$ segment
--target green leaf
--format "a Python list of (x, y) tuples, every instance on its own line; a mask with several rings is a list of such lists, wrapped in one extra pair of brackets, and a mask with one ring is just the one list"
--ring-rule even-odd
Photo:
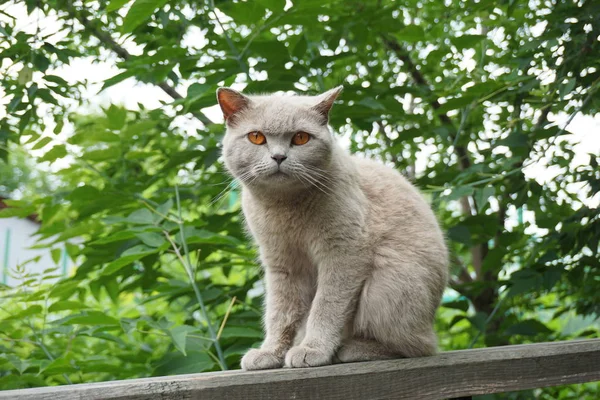
[(196, 83), (193, 83), (193, 84), (189, 86), (186, 97), (191, 101), (201, 97), (208, 92), (212, 90), (213, 90), (213, 85), (209, 85)]
[(263, 5), (271, 11), (275, 12), (282, 11), (286, 5), (286, 1), (284, 0), (256, 0), (259, 4)]
[(69, 86), (68, 82), (62, 78), (58, 76), (49, 74), (45, 74), (47, 75), (44, 75), (44, 79), (49, 82), (55, 83), (60, 86)]
[(107, 148), (89, 151), (84, 152), (81, 157), (83, 159), (89, 161), (100, 162), (104, 161), (111, 160), (118, 158), (120, 154), (119, 150), (112, 147)]
[(464, 315), (455, 315), (452, 319), (448, 325), (449, 328), (451, 328), (458, 323), (466, 319), (469, 319)]
[(486, 39), (486, 35), (472, 35), (466, 34), (459, 37), (455, 37), (451, 39), (452, 43), (456, 46), (459, 51), (466, 48), (471, 48), (478, 44), (483, 40)]
[(399, 41), (411, 43), (415, 43), (421, 41), (425, 39), (425, 33), (422, 27), (417, 25), (408, 25), (394, 35)]
[(370, 97), (366, 97), (357, 103), (366, 107), (376, 110), (385, 110), (385, 107), (375, 99)]
[(180, 352), (167, 354), (159, 363), (154, 372), (155, 375), (163, 376), (166, 375), (174, 375), (196, 373), (207, 371), (213, 369), (216, 363), (204, 352), (196, 351), (188, 351), (187, 356), (180, 353)]
[(507, 297), (512, 297), (520, 294), (527, 293), (534, 291), (541, 287), (543, 283), (543, 279), (542, 275), (535, 271), (528, 269), (524, 269), (514, 273), (510, 276), (510, 280), (511, 284)]
[(55, 284), (51, 290), (49, 296), (52, 297), (56, 297), (67, 298), (75, 292), (79, 285), (80, 281), (65, 280)]
[(463, 299), (459, 300), (442, 303), (442, 307), (461, 310), (462, 311), (466, 312), (469, 308), (469, 303), (466, 299)]
[(13, 319), (19, 320), (23, 318), (30, 317), (37, 314), (41, 314), (43, 310), (42, 306), (38, 305), (32, 305), (21, 311), (7, 318), (4, 319), (7, 320), (15, 320)]
[(69, 357), (62, 357), (54, 360), (40, 370), (40, 373), (44, 373), (46, 375), (52, 375), (73, 373), (77, 371), (77, 369), (73, 362), (73, 360)]
[(17, 80), (19, 84), (24, 85), (29, 82), (30, 82), (33, 76), (33, 70), (26, 65), (24, 65), (22, 69), (19, 71), (18, 75)]
[(119, 140), (119, 135), (111, 132), (103, 126), (95, 125), (97, 126), (88, 127), (84, 129), (78, 129), (75, 135), (74, 135), (67, 140), (71, 144), (81, 145), (86, 144), (95, 144), (99, 143), (118, 142)]
[(448, 238), (456, 242), (464, 244), (468, 246), (472, 244), (470, 231), (468, 227), (464, 225), (459, 225), (452, 227), (448, 230), (447, 234)]
[(118, 304), (119, 302), (119, 285), (116, 279), (111, 279), (107, 281), (103, 281), (104, 285), (103, 285), (114, 304)]
[(14, 207), (5, 208), (0, 210), (0, 218), (22, 217), (27, 217), (31, 215), (35, 212), (35, 206), (27, 206), (18, 208)]
[(474, 192), (474, 188), (470, 186), (459, 186), (454, 188), (453, 188), (450, 194), (446, 196), (446, 201), (450, 201), (457, 200), (461, 199), (462, 197), (469, 196)]
[(67, 317), (62, 320), (57, 320), (63, 325), (72, 325), (76, 324), (87, 325), (119, 325), (119, 321), (116, 319), (105, 314), (105, 313), (98, 311), (85, 311), (77, 315)]
[(572, 92), (575, 87), (577, 82), (575, 78), (571, 78), (567, 80), (567, 82), (561, 85), (559, 95), (562, 100), (565, 96), (566, 96)]
[(68, 153), (67, 154), (66, 146), (63, 144), (58, 144), (53, 147), (41, 157), (37, 161), (42, 162), (48, 161), (49, 162), (53, 162), (58, 159), (65, 157)]
[(7, 108), (7, 110), (10, 114), (11, 113), (16, 110), (16, 108), (20, 105), (23, 98), (23, 96), (19, 96), (15, 95), (10, 102)]
[(110, 12), (115, 11), (119, 9), (130, 1), (132, 0), (111, 0), (107, 7), (106, 8), (106, 12)]
[[(184, 230), (184, 235), (188, 244), (195, 243), (231, 245), (238, 245), (239, 241), (232, 237), (226, 235), (218, 234), (205, 230), (201, 229), (197, 229), (193, 227), (186, 226)], [(179, 234), (175, 239), (178, 244), (182, 244)]]
[(106, 111), (107, 119), (109, 128), (115, 130), (120, 130), (125, 124), (127, 114), (127, 110), (123, 108), (115, 106), (116, 105), (111, 105)]
[(110, 78), (105, 80), (103, 86), (100, 91), (102, 91), (121, 82), (122, 81), (131, 77), (135, 76), (137, 71), (134, 69), (130, 69), (126, 71), (118, 74)]
[(44, 147), (52, 141), (52, 139), (51, 138), (46, 136), (46, 137), (41, 138), (32, 148), (32, 150), (36, 150), (40, 149)]
[(88, 308), (85, 304), (75, 301), (65, 300), (61, 300), (52, 304), (48, 309), (49, 312), (54, 312), (68, 310), (79, 310), (83, 309)]
[(157, 220), (157, 216), (156, 216), (149, 210), (145, 208), (137, 210), (133, 212), (128, 216), (126, 220), (131, 223), (136, 224), (141, 224), (150, 225), (154, 224)]
[(300, 59), (304, 56), (308, 48), (308, 43), (305, 36), (303, 34), (295, 45), (293, 49), (292, 55)]
[(242, 327), (226, 326), (223, 331), (221, 337), (224, 338), (256, 338), (258, 339), (263, 338), (263, 333), (258, 330), (246, 327)]
[(534, 336), (541, 333), (546, 334), (552, 333), (552, 330), (547, 327), (546, 325), (539, 321), (531, 319), (516, 323), (504, 331), (505, 335), (517, 335)]
[(487, 314), (483, 312), (478, 312), (473, 316), (468, 318), (472, 325), (480, 331), (485, 331), (485, 327), (487, 318)]
[(121, 254), (121, 257), (133, 256), (133, 255), (137, 256), (138, 255), (146, 255), (155, 252), (155, 249), (153, 249), (145, 245), (140, 244), (132, 247), (128, 249)]
[(186, 339), (189, 332), (194, 332), (198, 329), (191, 326), (181, 325), (169, 330), (169, 334), (175, 347), (184, 355), (186, 355)]
[(53, 128), (53, 133), (57, 135), (61, 133), (64, 126), (64, 120), (62, 119), (60, 119), (57, 123), (54, 129)]
[(160, 205), (157, 209), (157, 210), (161, 215), (168, 216), (169, 211), (172, 209), (174, 204), (172, 199), (170, 197), (166, 202)]
[(477, 206), (480, 210), (484, 208), (488, 201), (491, 196), (495, 195), (495, 188), (492, 186), (487, 186), (482, 189), (475, 189), (474, 194), (474, 199), (477, 205)]
[(520, 132), (512, 132), (507, 138), (500, 140), (496, 144), (497, 146), (502, 145), (512, 148), (528, 148), (528, 139), (526, 135)]
[(56, 248), (51, 250), (51, 257), (54, 263), (57, 264), (58, 264), (61, 258), (62, 254), (62, 249), (60, 248)]
[(7, 354), (6, 357), (9, 362), (19, 373), (19, 374), (23, 374), (31, 364), (28, 360), (23, 360), (17, 357), (16, 355), (12, 354)]
[[(90, 244), (103, 244), (130, 239), (135, 237), (136, 233), (133, 231), (118, 231), (113, 233), (112, 233), (107, 236), (97, 240)], [(121, 221), (126, 221), (126, 219), (121, 219)]]
[(156, 9), (166, 4), (168, 0), (135, 0), (135, 1), (124, 18), (121, 30), (124, 33), (128, 33), (133, 31), (137, 27), (148, 19), (154, 13)]
[(154, 232), (141, 232), (143, 233), (138, 233), (136, 236), (145, 244), (150, 247), (157, 247), (155, 248), (162, 246), (166, 241), (165, 237), (162, 235), (158, 233)]
[(157, 249), (150, 248), (144, 245), (139, 245), (131, 248), (126, 251), (117, 259), (106, 265), (106, 267), (102, 270), (101, 275), (109, 275), (113, 274), (129, 264), (142, 258), (149, 255), (156, 253)]
[(139, 135), (143, 133), (147, 133), (151, 130), (156, 126), (156, 121), (146, 120), (147, 121), (142, 121), (126, 126), (122, 131), (122, 136), (127, 139), (135, 138), (133, 136)]
[(250, 26), (256, 24), (263, 19), (266, 11), (264, 7), (257, 1), (248, 1), (246, 2), (239, 2), (235, 3), (231, 2), (224, 3), (223, 11), (229, 16), (231, 17), (238, 23)]
[(455, 110), (465, 107), (472, 103), (475, 99), (475, 97), (468, 95), (462, 95), (462, 96), (449, 99), (436, 110), (436, 114), (448, 113), (448, 111)]

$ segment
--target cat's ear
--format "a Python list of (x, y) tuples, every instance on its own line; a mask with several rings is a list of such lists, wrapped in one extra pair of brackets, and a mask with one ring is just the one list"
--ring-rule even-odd
[(343, 86), (338, 86), (316, 97), (318, 102), (312, 109), (318, 112), (323, 118), (323, 122), (326, 124), (329, 119), (329, 113), (335, 101), (339, 94), (343, 90)]
[(217, 99), (224, 116), (225, 122), (229, 122), (232, 117), (236, 114), (245, 109), (250, 104), (250, 99), (242, 94), (232, 89), (228, 88), (218, 88), (217, 91)]

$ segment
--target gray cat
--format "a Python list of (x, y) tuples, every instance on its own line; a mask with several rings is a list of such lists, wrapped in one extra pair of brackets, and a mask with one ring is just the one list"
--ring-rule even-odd
[(338, 87), (318, 96), (260, 95), (247, 96), (228, 88), (218, 89), (217, 97), (226, 120), (227, 132), (222, 143), (226, 168), (242, 183), (242, 207), (249, 230), (258, 244), (265, 273), (266, 292), (265, 339), (260, 349), (250, 349), (242, 359), (241, 365), (244, 370), (319, 366), (333, 363), (431, 355), (436, 352), (437, 341), (433, 328), (434, 316), (447, 282), (448, 258), (444, 238), (432, 211), (415, 187), (394, 170), (378, 163), (349, 155), (336, 144), (335, 138), (328, 128), (329, 111), (342, 88)]

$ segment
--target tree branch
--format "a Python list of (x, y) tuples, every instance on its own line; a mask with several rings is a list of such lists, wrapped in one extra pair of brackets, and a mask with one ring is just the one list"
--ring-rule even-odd
[[(383, 34), (380, 35), (385, 46), (394, 52), (397, 57), (404, 63), (412, 79), (419, 87), (427, 92), (429, 104), (436, 112), (441, 106), (437, 98), (433, 97), (433, 93), (429, 84), (425, 78), (416, 66), (405, 49), (394, 39), (390, 38)], [(459, 164), (462, 170), (468, 169), (472, 163), (465, 147), (457, 145), (453, 147), (459, 159)], [(457, 131), (449, 116), (445, 113), (438, 113), (437, 116), (441, 123), (449, 127), (451, 131), (449, 135), (452, 142), (455, 142)]]
[[(69, 13), (71, 18), (78, 20), (90, 34), (97, 38), (101, 43), (114, 52), (121, 58), (126, 61), (132, 58), (131, 54), (114, 40), (111, 35), (103, 31), (92, 23), (90, 20), (80, 13), (76, 13), (74, 10), (70, 10)], [(159, 87), (174, 100), (178, 100), (183, 98), (174, 87), (165, 82), (162, 82), (156, 85)], [(206, 126), (213, 125), (213, 121), (200, 111), (196, 111), (191, 114)]]

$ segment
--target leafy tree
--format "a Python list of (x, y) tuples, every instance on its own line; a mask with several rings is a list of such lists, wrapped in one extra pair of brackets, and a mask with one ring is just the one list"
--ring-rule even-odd
[(56, 186), (56, 183), (51, 183), (49, 175), (36, 167), (31, 157), (27, 156), (26, 152), (15, 145), (11, 146), (11, 155), (10, 160), (0, 160), (0, 197), (6, 197), (10, 198), (21, 197), (31, 197), (38, 195), (49, 193), (53, 185)]
[[(452, 255), (452, 289), (439, 314), (441, 348), (450, 349), (596, 336), (600, 299), (599, 251), (600, 223), (597, 202), (600, 185), (599, 154), (590, 154), (588, 164), (576, 165), (568, 126), (576, 115), (597, 115), (600, 105), (599, 3), (594, 1), (413, 1), (269, 0), (257, 1), (113, 0), (109, 2), (52, 0), (9, 3), (2, 8), (0, 56), (6, 113), (0, 124), (0, 155), (7, 160), (6, 142), (47, 150), (39, 161), (53, 162), (71, 154), (73, 162), (57, 174), (69, 189), (16, 204), (10, 215), (38, 211), (44, 221), (39, 234), (49, 248), (77, 237), (82, 243), (69, 245), (69, 255), (80, 263), (74, 276), (59, 282), (26, 283), (5, 293), (14, 301), (3, 309), (2, 340), (7, 340), (0, 361), (7, 371), (0, 387), (54, 384), (236, 367), (242, 350), (260, 339), (259, 271), (241, 229), (235, 198), (218, 158), (222, 127), (207, 116), (217, 86), (237, 84), (249, 92), (287, 90), (315, 93), (343, 82), (345, 89), (331, 119), (332, 126), (350, 140), (350, 150), (387, 162), (406, 173), (430, 198), (447, 231)], [(68, 83), (56, 70), (79, 59), (114, 62), (121, 72), (103, 82), (104, 90), (129, 78), (158, 87), (174, 100), (157, 109), (128, 110), (113, 104), (100, 114), (80, 115), (71, 110), (87, 101), (81, 96), (88, 82)], [(15, 6), (58, 20), (56, 32), (20, 32), (10, 14)], [(595, 395), (597, 384), (538, 391), (539, 396)], [(549, 182), (534, 179), (527, 168), (542, 163), (559, 174)], [(514, 225), (509, 219), (521, 211), (528, 217)], [(556, 124), (559, 115), (567, 115), (566, 123)], [(194, 132), (181, 126), (198, 126)]]

